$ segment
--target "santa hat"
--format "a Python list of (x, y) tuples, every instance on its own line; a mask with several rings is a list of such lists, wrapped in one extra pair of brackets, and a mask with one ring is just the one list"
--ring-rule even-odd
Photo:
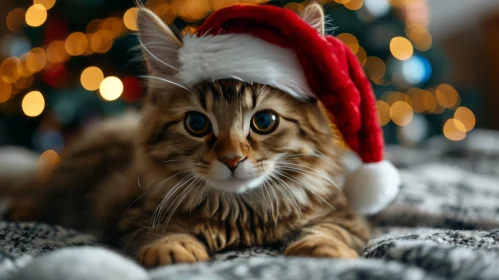
[[(335, 125), (340, 131), (345, 142), (360, 158), (363, 164), (348, 175), (344, 184), (344, 192), (352, 208), (357, 211), (366, 214), (372, 214), (378, 212), (392, 201), (397, 194), (400, 183), (399, 173), (393, 165), (384, 159), (384, 141), (382, 131), (378, 122), (374, 95), (370, 83), (356, 57), (344, 43), (332, 36), (324, 36), (320, 29), (315, 28), (291, 10), (265, 5), (254, 6), (236, 5), (216, 11), (204, 22), (195, 35), (184, 37), (179, 52), (178, 61), (179, 71), (176, 75), (181, 84), (189, 86), (205, 80), (232, 78), (273, 86), (299, 99), (318, 98), (333, 117)], [(314, 12), (323, 16), (321, 7), (317, 6)], [(313, 25), (313, 14), (311, 20)]]

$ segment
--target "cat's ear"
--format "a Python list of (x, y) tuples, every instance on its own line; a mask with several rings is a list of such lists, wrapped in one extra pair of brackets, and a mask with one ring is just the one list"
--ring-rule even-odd
[(151, 73), (155, 75), (168, 76), (172, 76), (176, 74), (179, 68), (178, 55), (179, 50), (182, 46), (182, 41), (158, 16), (151, 11), (145, 8), (139, 8), (137, 16), (137, 23), (140, 41), (149, 71)]
[(321, 35), (325, 35), (325, 18), (323, 9), (320, 4), (316, 3), (312, 3), (314, 4), (307, 5), (300, 13), (300, 17), (306, 22), (317, 30)]

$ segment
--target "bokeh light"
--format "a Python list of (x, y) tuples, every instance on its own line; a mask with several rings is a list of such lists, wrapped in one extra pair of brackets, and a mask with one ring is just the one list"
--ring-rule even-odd
[(98, 31), (92, 35), (90, 44), (93, 51), (97, 52), (98, 53), (104, 53), (110, 50), (114, 42), (114, 37), (112, 33), (108, 30), (100, 30)]
[(412, 108), (407, 102), (401, 101), (396, 101), (390, 108), (390, 116), (394, 123), (400, 126), (404, 126), (409, 124), (412, 120), (413, 116), (413, 112)]
[(407, 38), (401, 37), (394, 37), (390, 42), (390, 50), (393, 56), (398, 59), (401, 60), (405, 60), (409, 59), (413, 55), (414, 51), (413, 47), (411, 43)]
[(34, 4), (38, 4), (43, 5), (46, 10), (48, 10), (50, 9), (55, 5), (56, 1), (57, 0), (34, 0), (33, 2)]
[(30, 26), (34, 27), (38, 27), (42, 25), (46, 21), (47, 17), (47, 11), (45, 7), (43, 5), (39, 4), (34, 4), (27, 10), (25, 15), (26, 23)]
[(384, 62), (378, 57), (371, 56), (366, 59), (366, 62), (364, 66), (366, 73), (371, 80), (380, 80), (385, 75), (386, 71), (386, 66)]
[(41, 92), (37, 91), (32, 91), (25, 95), (22, 101), (22, 109), (25, 115), (29, 117), (35, 117), (40, 115), (43, 111), (45, 107), (45, 101), (43, 96)]
[(56, 151), (52, 150), (47, 150), (41, 154), (38, 161), (40, 175), (47, 175), (47, 173), (51, 173), (55, 168), (59, 166), (60, 162), (60, 157)]
[(462, 126), (456, 126), (459, 130), (467, 132), (471, 131), (475, 126), (476, 122), (476, 119), (474, 114), (469, 108), (463, 107), (458, 107), (454, 114), (454, 119), (462, 124)]
[(22, 27), (25, 21), (26, 10), (20, 8), (16, 8), (9, 12), (6, 18), (6, 24), (9, 30), (14, 32), (19, 31)]
[(342, 33), (337, 36), (337, 39), (341, 40), (344, 43), (349, 47), (351, 51), (355, 54), (359, 51), (359, 43), (357, 39), (354, 35), (347, 33)]
[[(466, 136), (466, 132), (461, 129), (457, 128), (460, 127), (464, 127), (464, 124), (463, 124), (458, 120), (451, 118), (446, 121), (443, 128), (443, 132), (445, 137), (450, 140), (454, 141), (458, 141), (463, 140)], [(456, 127), (456, 123), (458, 124)]]
[(384, 101), (380, 100), (379, 100), (377, 101), (376, 102), (376, 106), (378, 115), (378, 119), (381, 126), (384, 126), (389, 123), (391, 119), (390, 114), (390, 105)]
[(0, 103), (6, 102), (10, 97), (12, 93), (12, 86), (8, 83), (4, 82), (3, 80), (0, 80)]
[(26, 56), (26, 60), (25, 62), (29, 70), (33, 72), (38, 72), (42, 70), (45, 66), (47, 61), (47, 58), (45, 50), (41, 48), (33, 48)]
[(88, 46), (88, 42), (87, 37), (86, 35), (80, 32), (75, 32), (68, 36), (65, 42), (65, 49), (68, 54), (74, 56), (78, 56), (83, 54), (86, 50)]
[(458, 93), (456, 89), (450, 85), (448, 84), (440, 84), (437, 88), (435, 93), (438, 104), (445, 108), (451, 108), (455, 106), (457, 104), (458, 100)]
[(61, 63), (68, 60), (70, 57), (68, 53), (66, 51), (65, 45), (65, 41), (61, 40), (58, 40), (51, 42), (48, 46), (46, 51), (47, 59), (50, 63), (55, 63), (53, 64)]
[(107, 101), (113, 101), (119, 98), (123, 92), (124, 88), (122, 81), (119, 78), (111, 76), (107, 77), (101, 82), (99, 92), (102, 98)]
[(358, 51), (356, 55), (358, 59), (362, 66), (364, 66), (367, 61), (367, 54), (364, 48), (360, 46), (359, 47)]
[(124, 23), (127, 28), (133, 31), (137, 31), (138, 30), (137, 23), (137, 18), (138, 8), (134, 7), (129, 9), (124, 13), (123, 20)]
[(99, 89), (100, 85), (104, 78), (104, 76), (103, 72), (100, 68), (93, 66), (86, 68), (82, 73), (80, 77), (80, 81), (82, 85), (86, 90), (93, 91)]
[(364, 0), (351, 0), (346, 3), (344, 3), (344, 5), (347, 9), (352, 10), (359, 10), (364, 4)]
[(10, 57), (6, 59), (5, 59), (0, 66), (0, 76), (2, 80), (8, 83), (14, 83), (20, 78), (22, 69), (22, 65), (20, 60), (16, 57)]

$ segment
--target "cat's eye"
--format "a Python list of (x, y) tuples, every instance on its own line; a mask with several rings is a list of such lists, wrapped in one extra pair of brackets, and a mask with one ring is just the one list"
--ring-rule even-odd
[(196, 137), (201, 137), (206, 135), (210, 132), (211, 128), (210, 122), (208, 118), (203, 114), (198, 112), (188, 112), (184, 120), (184, 125), (187, 132)]
[(277, 128), (279, 124), (279, 116), (274, 112), (270, 110), (264, 110), (266, 111), (262, 111), (255, 113), (251, 121), (251, 127), (253, 131), (259, 134), (269, 134), (275, 131)]

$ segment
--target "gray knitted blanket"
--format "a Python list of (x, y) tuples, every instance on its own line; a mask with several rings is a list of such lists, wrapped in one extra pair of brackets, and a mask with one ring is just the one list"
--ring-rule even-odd
[(146, 279), (155, 280), (180, 279), (184, 280), (205, 279), (443, 279), (499, 279), (499, 134), (488, 131), (475, 131), (464, 142), (452, 143), (439, 138), (428, 141), (424, 146), (416, 148), (388, 147), (388, 158), (401, 169), (403, 184), (397, 200), (381, 213), (370, 218), (375, 227), (374, 238), (366, 247), (362, 258), (355, 260), (344, 260), (289, 258), (282, 257), (278, 252), (263, 248), (228, 252), (218, 255), (209, 263), (165, 267), (147, 271), (138, 266), (134, 261), (101, 246), (90, 236), (56, 226), (28, 223), (10, 223), (0, 221), (0, 279)]

